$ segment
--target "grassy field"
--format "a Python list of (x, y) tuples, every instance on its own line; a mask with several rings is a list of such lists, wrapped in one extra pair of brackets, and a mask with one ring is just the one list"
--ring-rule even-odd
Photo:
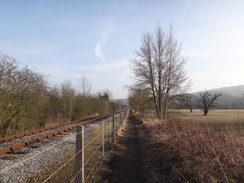
[(185, 120), (190, 120), (195, 121), (200, 123), (201, 125), (210, 127), (217, 131), (231, 131), (238, 134), (239, 135), (244, 137), (244, 110), (210, 110), (207, 116), (203, 116), (203, 112), (199, 110), (194, 110), (191, 114), (189, 110), (180, 110), (178, 116), (174, 118), (179, 118)]

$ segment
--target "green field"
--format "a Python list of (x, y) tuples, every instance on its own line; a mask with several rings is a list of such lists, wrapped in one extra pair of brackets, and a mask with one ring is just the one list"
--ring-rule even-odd
[(193, 110), (193, 114), (192, 112), (191, 114), (189, 110), (180, 110), (177, 118), (183, 119), (186, 120), (192, 120), (200, 123), (201, 125), (210, 127), (217, 131), (228, 131), (233, 132), (239, 135), (244, 137), (244, 110), (210, 110), (207, 116), (203, 116), (203, 112), (199, 110)]

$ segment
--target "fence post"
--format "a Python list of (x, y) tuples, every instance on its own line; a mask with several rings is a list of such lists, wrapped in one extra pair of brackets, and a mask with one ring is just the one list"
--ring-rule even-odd
[(104, 155), (105, 150), (104, 139), (104, 121), (102, 121), (102, 137), (103, 151), (103, 157)]
[(112, 118), (112, 129), (113, 133), (112, 131), (113, 134), (112, 135), (113, 141), (112, 142), (116, 141), (115, 140), (115, 116), (113, 113)]
[(110, 144), (112, 141), (112, 122), (111, 117), (109, 118), (110, 122)]
[(75, 171), (76, 174), (75, 183), (84, 183), (84, 126), (82, 125), (83, 126), (78, 126), (76, 132), (76, 154)]
[(121, 126), (123, 121), (122, 118), (122, 111), (120, 114), (120, 124)]
[(118, 125), (118, 114), (116, 114), (115, 127), (114, 132), (115, 130), (115, 141), (117, 139), (117, 135)]

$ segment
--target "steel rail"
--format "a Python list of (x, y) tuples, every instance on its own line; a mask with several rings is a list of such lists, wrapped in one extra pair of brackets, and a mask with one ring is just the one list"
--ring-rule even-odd
[[(78, 124), (71, 127), (69, 127), (59, 130), (55, 132), (50, 133), (27, 141), (16, 144), (2, 149), (0, 149), (0, 155), (2, 155), (6, 153), (13, 153), (18, 150), (24, 147), (28, 147), (33, 144), (41, 142), (46, 139), (50, 139), (58, 135), (61, 135), (62, 133), (70, 131), (74, 129), (78, 126), (85, 125), (92, 123), (97, 122), (101, 120), (105, 119), (111, 116), (119, 113), (125, 110), (121, 110), (116, 112), (103, 115), (84, 119), (80, 120), (78, 120), (66, 123), (66, 125), (61, 125), (63, 126), (84, 121), (86, 121), (81, 124)], [(33, 131), (25, 133), (24, 134), (33, 134)], [(15, 135), (19, 137), (17, 138), (23, 137), (24, 136), (17, 135)], [(55, 129), (53, 128), (49, 128), (46, 130)], [(39, 130), (35, 130), (39, 132), (36, 133), (39, 133), (40, 128)], [(11, 138), (5, 138), (10, 139), (13, 137), (11, 135)], [(61, 127), (62, 126), (57, 125), (57, 126)], [(93, 120), (91, 120), (88, 119), (92, 119)], [(46, 131), (45, 129), (44, 131)], [(27, 135), (23, 135), (25, 136)]]
[[(90, 120), (104, 116), (111, 114), (112, 114), (114, 113), (110, 113), (108, 114), (95, 116), (87, 118), (86, 118), (79, 120), (72, 121), (65, 123), (64, 123), (57, 125), (51, 126), (46, 128), (42, 128), (26, 132), (14, 135), (8, 136), (1, 138), (0, 139), (0, 143), (5, 142), (11, 141), (25, 136), (29, 136), (35, 134), (40, 133), (45, 131), (54, 129), (68, 125), (78, 123), (84, 121)], [(116, 111), (115, 113), (117, 113)]]

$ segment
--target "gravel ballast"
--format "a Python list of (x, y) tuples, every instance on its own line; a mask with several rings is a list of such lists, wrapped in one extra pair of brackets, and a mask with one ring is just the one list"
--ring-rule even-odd
[[(52, 139), (45, 140), (41, 143), (34, 145), (33, 148), (23, 148), (18, 152), (14, 154), (7, 154), (3, 155), (0, 159), (0, 183), (25, 182), (27, 177), (33, 177), (38, 175), (43, 174), (48, 171), (48, 167), (52, 167), (59, 160), (65, 157), (66, 154), (72, 150), (75, 150), (76, 135), (76, 131), (74, 130), (67, 133), (57, 136)], [(98, 121), (98, 123), (86, 125), (85, 130), (85, 141), (86, 141), (94, 136), (93, 131), (99, 128), (102, 123)]]

